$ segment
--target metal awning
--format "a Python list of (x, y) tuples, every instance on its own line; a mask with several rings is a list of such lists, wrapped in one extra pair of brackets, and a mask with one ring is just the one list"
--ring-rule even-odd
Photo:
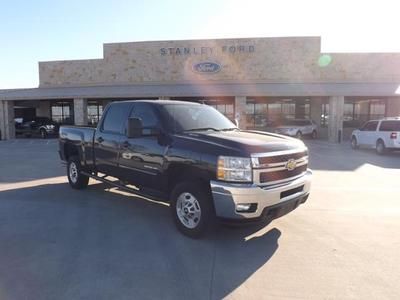
[(400, 96), (400, 91), (399, 84), (395, 83), (202, 83), (190, 84), (186, 83), (184, 84), (151, 84), (129, 85), (112, 85), (77, 87), (37, 88), (4, 90), (0, 90), (0, 100), (34, 100), (57, 99), (88, 98), (142, 98), (166, 96), (167, 97), (211, 97), (234, 96), (263, 96), (280, 97), (285, 96), (289, 97), (298, 96), (388, 96)]

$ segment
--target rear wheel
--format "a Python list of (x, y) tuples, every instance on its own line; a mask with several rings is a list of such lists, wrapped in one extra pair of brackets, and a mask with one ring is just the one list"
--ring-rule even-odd
[(378, 155), (382, 155), (386, 153), (386, 148), (384, 142), (382, 140), (378, 140), (376, 144), (376, 151)]
[(178, 183), (172, 191), (171, 196), (170, 206), (173, 219), (179, 231), (185, 235), (192, 238), (198, 238), (206, 232), (214, 222), (215, 217), (210, 193), (206, 187), (199, 182), (193, 182), (185, 181), (187, 182)]
[(357, 139), (353, 136), (351, 140), (351, 145), (352, 149), (356, 149), (355, 150), (359, 148), (358, 144)]
[(82, 189), (87, 187), (89, 181), (89, 177), (81, 173), (81, 166), (78, 157), (74, 156), (68, 160), (67, 167), (67, 174), (69, 183), (72, 188), (77, 189)]

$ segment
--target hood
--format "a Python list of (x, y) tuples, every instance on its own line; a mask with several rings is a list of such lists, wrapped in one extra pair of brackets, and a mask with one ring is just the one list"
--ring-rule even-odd
[(222, 131), (218, 132), (210, 131), (205, 131), (203, 132), (192, 132), (181, 135), (181, 137), (198, 140), (198, 141), (217, 145), (223, 148), (230, 148), (239, 151), (244, 155), (248, 156), (254, 153), (272, 152), (276, 151), (291, 150), (301, 147), (305, 147), (303, 142), (299, 140), (270, 133), (255, 131)]

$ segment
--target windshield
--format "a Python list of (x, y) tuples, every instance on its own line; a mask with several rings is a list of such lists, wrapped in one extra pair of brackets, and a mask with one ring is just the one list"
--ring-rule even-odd
[(167, 123), (171, 131), (176, 132), (203, 130), (212, 130), (217, 131), (235, 129), (237, 128), (231, 121), (218, 111), (212, 107), (207, 105), (181, 104), (167, 104), (162, 107), (166, 118)]

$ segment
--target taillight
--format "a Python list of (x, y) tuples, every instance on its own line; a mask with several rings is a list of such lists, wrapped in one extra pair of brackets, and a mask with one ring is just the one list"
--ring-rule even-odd
[(391, 139), (397, 139), (397, 133), (396, 132), (392, 132), (390, 136)]

